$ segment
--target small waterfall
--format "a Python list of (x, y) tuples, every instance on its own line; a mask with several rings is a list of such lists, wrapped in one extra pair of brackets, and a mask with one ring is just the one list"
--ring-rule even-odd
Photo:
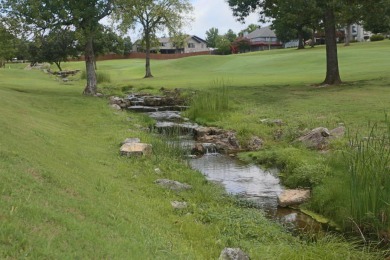
[(217, 148), (215, 144), (211, 143), (203, 143), (202, 145), (205, 151), (205, 155), (215, 155), (219, 154), (217, 150)]

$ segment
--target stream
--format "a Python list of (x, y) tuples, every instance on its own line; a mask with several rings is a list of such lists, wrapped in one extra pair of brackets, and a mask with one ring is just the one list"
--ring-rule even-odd
[[(157, 122), (152, 130), (157, 132), (166, 136), (166, 142), (175, 143), (171, 146), (185, 150), (188, 157), (188, 163), (193, 169), (197, 170), (203, 174), (207, 180), (218, 184), (224, 187), (227, 193), (238, 197), (238, 198), (248, 202), (248, 205), (261, 209), (267, 218), (277, 222), (283, 225), (290, 232), (297, 235), (304, 233), (313, 234), (330, 229), (327, 225), (319, 223), (309, 216), (296, 209), (279, 207), (277, 199), (278, 195), (283, 192), (284, 188), (280, 182), (277, 169), (265, 170), (257, 165), (249, 163), (245, 163), (233, 157), (223, 154), (217, 152), (216, 146), (212, 143), (200, 143), (194, 140), (194, 130), (202, 126), (190, 122), (186, 119), (181, 117), (181, 113), (183, 106), (164, 105), (163, 97), (130, 95), (126, 98), (134, 105), (127, 108), (131, 111), (134, 111), (146, 113)], [(196, 144), (200, 144), (207, 149), (203, 156), (195, 156), (191, 155), (191, 151)]]

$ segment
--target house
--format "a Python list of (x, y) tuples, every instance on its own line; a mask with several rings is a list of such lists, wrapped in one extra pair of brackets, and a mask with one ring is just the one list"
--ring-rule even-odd
[(252, 32), (245, 35), (243, 36), (249, 39), (251, 43), (251, 51), (257, 51), (274, 49), (278, 48), (282, 48), (283, 44), (282, 42), (278, 40), (275, 33), (270, 27), (271, 26), (266, 26), (268, 27), (259, 28)]
[(364, 30), (363, 26), (358, 24), (353, 24), (349, 27), (350, 31), (348, 32), (347, 33), (348, 28), (345, 29), (347, 35), (350, 35), (350, 40), (353, 40), (361, 42), (361, 41), (365, 41), (369, 40), (372, 35), (372, 33)]
[[(206, 41), (194, 35), (191, 36), (187, 36), (184, 41), (182, 46), (176, 46), (173, 42), (172, 38), (167, 37), (163, 37), (158, 39), (159, 45), (158, 47), (152, 47), (151, 52), (155, 53), (168, 54), (185, 53), (189, 53), (202, 52), (209, 51)], [(144, 52), (143, 48), (139, 40), (133, 44), (133, 52)]]

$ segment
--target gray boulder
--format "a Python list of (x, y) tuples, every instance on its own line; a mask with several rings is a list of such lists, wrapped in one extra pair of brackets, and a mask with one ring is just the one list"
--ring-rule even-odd
[(164, 188), (176, 191), (179, 191), (188, 190), (192, 188), (192, 186), (184, 183), (181, 183), (177, 181), (166, 179), (159, 179), (154, 182)]
[(133, 143), (139, 143), (141, 142), (139, 138), (126, 138), (121, 144), (121, 145)]
[(331, 135), (328, 129), (323, 127), (319, 127), (312, 130), (308, 133), (301, 137), (296, 140), (300, 142), (301, 142), (307, 147), (311, 149), (313, 149), (322, 150), (326, 148), (328, 144), (329, 136)]
[(219, 259), (220, 260), (248, 260), (250, 259), (248, 255), (247, 255), (239, 248), (224, 248), (221, 253)]
[(172, 200), (171, 205), (174, 209), (183, 209), (187, 208), (187, 203), (185, 202), (173, 201)]
[(122, 109), (120, 106), (121, 105), (115, 104), (111, 104), (111, 108), (115, 109), (113, 110), (118, 110), (118, 111)]
[(330, 131), (330, 137), (333, 138), (340, 138), (344, 137), (346, 130), (347, 129), (343, 126), (340, 126)]

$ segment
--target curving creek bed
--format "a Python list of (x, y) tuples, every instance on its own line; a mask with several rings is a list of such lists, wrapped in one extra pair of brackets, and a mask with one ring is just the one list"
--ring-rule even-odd
[(202, 156), (195, 156), (191, 155), (191, 151), (198, 142), (194, 140), (193, 130), (201, 126), (190, 122), (186, 119), (181, 117), (181, 112), (187, 107), (177, 105), (163, 97), (148, 96), (133, 94), (123, 99), (115, 98), (111, 98), (111, 104), (120, 106), (134, 112), (139, 112), (146, 113), (158, 122), (153, 128), (158, 132), (167, 136), (166, 140), (179, 149), (187, 150), (188, 159), (188, 163), (192, 168), (201, 172), (208, 180), (219, 184), (223, 186), (227, 192), (249, 202), (248, 205), (262, 209), (267, 217), (282, 224), (290, 231), (295, 234), (308, 233), (312, 234), (321, 231), (330, 229), (328, 225), (322, 224), (316, 221), (311, 217), (298, 210), (290, 208), (283, 208), (278, 206), (277, 196), (284, 190), (278, 177), (278, 173), (277, 169), (265, 170), (254, 164), (245, 163), (233, 157), (224, 154), (218, 153), (215, 145), (211, 143), (201, 143), (200, 145), (207, 148)]

